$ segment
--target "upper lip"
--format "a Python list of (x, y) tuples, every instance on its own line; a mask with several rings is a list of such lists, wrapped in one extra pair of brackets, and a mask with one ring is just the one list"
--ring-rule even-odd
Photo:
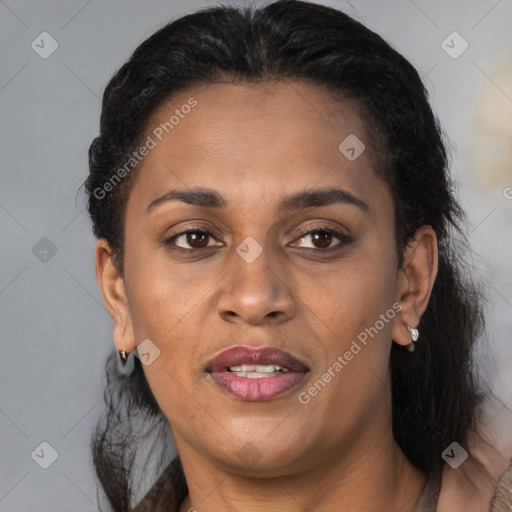
[(211, 360), (207, 366), (206, 371), (211, 372), (216, 372), (225, 371), (232, 366), (239, 366), (243, 364), (266, 365), (274, 364), (288, 369), (295, 372), (305, 372), (309, 369), (295, 357), (287, 352), (276, 348), (268, 347), (253, 348), (245, 346), (235, 346), (224, 351)]

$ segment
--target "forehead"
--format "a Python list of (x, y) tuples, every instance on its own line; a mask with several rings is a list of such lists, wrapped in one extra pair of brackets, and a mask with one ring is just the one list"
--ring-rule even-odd
[(200, 186), (227, 190), (226, 195), (235, 195), (241, 203), (254, 195), (269, 198), (302, 189), (343, 185), (356, 195), (368, 195), (374, 187), (383, 185), (374, 170), (372, 146), (356, 107), (353, 103), (337, 100), (323, 88), (304, 83), (289, 81), (269, 84), (223, 83), (192, 87), (175, 95), (158, 109), (149, 121), (146, 135), (154, 142), (154, 146), (144, 158), (138, 171), (138, 176), (129, 201), (146, 201), (170, 188)]

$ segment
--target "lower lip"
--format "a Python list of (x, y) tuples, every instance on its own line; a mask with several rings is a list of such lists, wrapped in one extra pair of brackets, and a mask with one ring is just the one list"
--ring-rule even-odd
[(230, 394), (244, 401), (264, 401), (272, 399), (282, 394), (299, 385), (305, 378), (307, 372), (295, 372), (281, 373), (271, 377), (251, 378), (239, 377), (228, 371), (221, 372), (211, 372), (210, 374), (214, 382), (224, 390)]

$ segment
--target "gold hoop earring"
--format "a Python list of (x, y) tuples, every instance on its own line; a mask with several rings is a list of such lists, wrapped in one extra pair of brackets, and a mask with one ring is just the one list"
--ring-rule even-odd
[(118, 351), (120, 361), (122, 366), (125, 366), (127, 361), (127, 355), (124, 349), (120, 351)]

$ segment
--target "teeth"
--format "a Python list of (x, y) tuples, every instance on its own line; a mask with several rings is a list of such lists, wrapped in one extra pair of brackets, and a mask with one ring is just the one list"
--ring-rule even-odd
[(267, 377), (276, 375), (280, 372), (285, 373), (289, 372), (290, 370), (273, 364), (265, 365), (261, 365), (243, 364), (240, 366), (232, 366), (228, 369), (236, 375), (241, 377), (252, 378), (256, 378)]
[(249, 371), (247, 372), (242, 371), (238, 372), (231, 372), (238, 377), (253, 378), (251, 379), (257, 378), (261, 378), (272, 377), (278, 374), (280, 372), (263, 372)]
[(247, 364), (243, 364), (240, 366), (233, 366), (229, 368), (233, 372), (261, 372), (259, 373), (266, 372), (270, 373), (281, 370), (281, 366), (271, 364), (269, 365), (259, 365)]

